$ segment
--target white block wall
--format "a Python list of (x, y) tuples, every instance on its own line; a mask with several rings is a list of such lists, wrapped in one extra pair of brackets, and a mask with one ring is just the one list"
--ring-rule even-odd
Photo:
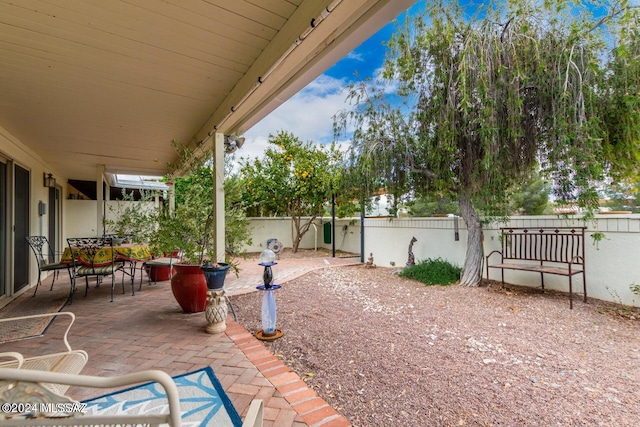
[[(640, 282), (640, 215), (598, 215), (595, 222), (587, 223), (586, 242), (586, 273), (588, 296), (599, 299), (640, 307), (640, 296), (633, 294), (629, 287)], [(429, 258), (442, 258), (462, 267), (465, 258), (467, 231), (463, 219), (458, 217), (459, 240), (455, 240), (455, 219), (450, 217), (444, 218), (365, 218), (364, 261), (372, 252), (376, 265), (402, 267), (407, 263), (409, 242), (414, 235), (417, 240), (412, 249), (417, 261)], [(292, 248), (291, 218), (249, 218), (248, 222), (253, 234), (253, 244), (244, 249), (250, 252), (259, 252), (266, 248), (268, 239), (275, 238), (281, 241), (286, 248)], [(488, 224), (484, 230), (484, 250), (486, 255), (495, 249), (500, 249), (499, 230), (500, 226), (526, 227), (581, 226), (586, 225), (578, 218), (563, 219), (553, 216), (512, 217), (508, 224)], [(65, 205), (68, 235), (95, 235), (95, 225), (91, 224), (95, 216), (95, 203), (66, 200)], [(336, 219), (336, 249), (360, 254), (360, 218)], [(332, 249), (332, 243), (324, 243), (324, 231), (323, 224), (332, 220), (326, 217), (315, 220), (316, 230), (312, 227), (304, 237), (300, 247), (306, 249), (323, 248)], [(539, 274), (531, 272), (505, 271), (505, 280), (510, 283), (536, 287), (540, 285)], [(568, 291), (568, 277), (545, 275), (545, 288)], [(590, 236), (596, 231), (604, 232), (605, 238), (596, 246)], [(581, 291), (582, 283), (581, 276), (574, 276), (574, 290)], [(490, 278), (500, 280), (500, 270), (490, 270)]]
[[(249, 226), (252, 231), (252, 245), (244, 248), (249, 252), (260, 252), (267, 247), (267, 241), (272, 238), (276, 238), (283, 244), (285, 248), (291, 248), (292, 244), (291, 217), (279, 218), (248, 218)], [(359, 219), (336, 219), (336, 229), (335, 244), (336, 250), (340, 250), (353, 253), (360, 253), (360, 223)], [(316, 226), (311, 226), (309, 230), (304, 236), (299, 248), (310, 249), (324, 248), (331, 249), (332, 243), (324, 243), (324, 223), (331, 222), (331, 218), (318, 218), (312, 223)]]
[[(500, 249), (499, 230), (500, 226), (524, 227), (587, 226), (585, 246), (587, 292), (590, 297), (640, 307), (640, 296), (631, 293), (630, 285), (640, 283), (640, 215), (598, 215), (595, 223), (585, 223), (577, 218), (566, 220), (551, 216), (512, 217), (508, 224), (491, 224), (484, 227), (484, 254)], [(408, 245), (413, 235), (418, 239), (412, 248), (417, 260), (440, 257), (462, 267), (465, 257), (467, 233), (464, 221), (459, 218), (460, 240), (454, 240), (454, 218), (412, 218), (407, 219), (366, 219), (365, 224), (365, 250), (367, 255), (372, 251), (376, 265), (388, 266), (394, 261), (397, 267), (406, 264)], [(540, 286), (539, 273), (505, 270), (505, 281), (526, 286)], [(545, 288), (568, 291), (568, 278), (563, 276), (545, 275)], [(604, 232), (605, 238), (596, 247), (590, 235), (597, 231)], [(581, 276), (574, 276), (574, 290), (582, 290)], [(500, 280), (500, 270), (492, 269), (489, 274), (492, 279)]]

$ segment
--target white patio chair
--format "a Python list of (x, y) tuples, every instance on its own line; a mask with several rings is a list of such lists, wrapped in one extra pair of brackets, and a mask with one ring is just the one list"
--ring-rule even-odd
[[(173, 379), (163, 371), (149, 370), (113, 377), (104, 377), (77, 375), (21, 369), (0, 369), (0, 401), (13, 403), (15, 409), (38, 409), (18, 413), (10, 407), (0, 413), (0, 426), (90, 426), (139, 425), (152, 427), (168, 425), (174, 427), (181, 426), (181, 413), (178, 389)], [(168, 400), (167, 413), (126, 415), (110, 414), (83, 414), (81, 410), (83, 406), (69, 397), (52, 391), (46, 384), (56, 384), (66, 389), (70, 386), (96, 388), (128, 387), (149, 382), (157, 382), (163, 389)], [(263, 401), (254, 398), (241, 427), (263, 427)], [(64, 404), (65, 409), (69, 407), (68, 412), (55, 412), (56, 404)], [(37, 403), (37, 406), (21, 405), (33, 403)], [(52, 404), (51, 408), (46, 404)]]
[[(16, 352), (8, 352), (0, 353), (0, 368), (5, 368), (31, 370), (42, 372), (44, 371), (69, 374), (78, 374), (84, 367), (88, 360), (88, 356), (86, 352), (82, 350), (73, 350), (68, 341), (68, 333), (75, 320), (75, 315), (70, 312), (59, 312), (55, 313), (40, 314), (6, 318), (0, 318), (0, 331), (4, 328), (11, 328), (11, 322), (16, 322), (15, 325), (26, 320), (32, 319), (61, 316), (70, 318), (70, 322), (66, 329), (62, 338), (66, 351), (29, 357), (25, 357), (21, 354)], [(63, 394), (69, 386), (49, 384), (47, 386), (54, 392)]]
[[(103, 377), (69, 374), (22, 369), (0, 369), (0, 401), (15, 405), (4, 407), (0, 415), (0, 425), (5, 426), (95, 426), (134, 425), (153, 426), (168, 425), (174, 427), (181, 426), (181, 415), (177, 385), (169, 375), (159, 370), (150, 370), (114, 377)], [(161, 385), (168, 399), (167, 413), (130, 415), (104, 414), (82, 414), (82, 405), (67, 396), (51, 391), (47, 384), (56, 384), (66, 389), (70, 386), (98, 388), (109, 388), (131, 386), (149, 382), (155, 382)], [(64, 404), (65, 411), (59, 411), (59, 406), (54, 404)]]

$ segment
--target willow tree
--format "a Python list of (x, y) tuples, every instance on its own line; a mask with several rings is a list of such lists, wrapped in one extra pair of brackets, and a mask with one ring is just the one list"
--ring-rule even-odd
[(361, 159), (357, 164), (368, 171), (400, 179), (386, 182), (391, 188), (399, 183), (415, 192), (436, 192), (457, 198), (468, 232), (467, 251), (460, 284), (476, 287), (482, 279), (482, 224), (475, 206), (501, 206), (512, 188), (533, 170), (539, 169), (552, 184), (556, 200), (591, 208), (597, 204), (596, 182), (605, 176), (621, 177), (636, 171), (639, 158), (640, 112), (638, 85), (640, 78), (640, 49), (638, 45), (638, 15), (627, 1), (576, 3), (561, 1), (510, 0), (504, 3), (480, 6), (472, 19), (454, 2), (430, 2), (423, 13), (414, 17), (392, 37), (383, 76), (399, 86), (393, 97), (369, 84), (351, 85), (349, 97), (354, 107), (336, 115), (337, 130), (355, 126), (352, 141), (355, 152)]

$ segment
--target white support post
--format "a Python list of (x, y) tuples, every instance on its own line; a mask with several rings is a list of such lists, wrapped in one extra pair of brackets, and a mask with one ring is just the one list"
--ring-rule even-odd
[(170, 182), (167, 182), (168, 187), (169, 209), (169, 213), (172, 217), (173, 216), (175, 209), (175, 186), (173, 181), (168, 181)]
[(225, 214), (224, 175), (224, 135), (221, 133), (216, 133), (213, 145), (213, 171), (214, 189), (213, 200), (215, 215), (214, 244), (215, 259), (219, 262), (225, 262)]
[(96, 236), (102, 236), (104, 233), (104, 210), (105, 206), (104, 199), (103, 184), (105, 165), (97, 165), (96, 170), (96, 211), (97, 217), (96, 232)]

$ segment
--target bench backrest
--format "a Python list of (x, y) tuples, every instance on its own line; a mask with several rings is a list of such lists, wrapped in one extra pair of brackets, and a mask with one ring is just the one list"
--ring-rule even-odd
[(584, 264), (584, 243), (585, 227), (541, 227), (537, 228), (501, 228), (502, 234), (502, 253), (504, 259), (512, 259), (564, 263)]

